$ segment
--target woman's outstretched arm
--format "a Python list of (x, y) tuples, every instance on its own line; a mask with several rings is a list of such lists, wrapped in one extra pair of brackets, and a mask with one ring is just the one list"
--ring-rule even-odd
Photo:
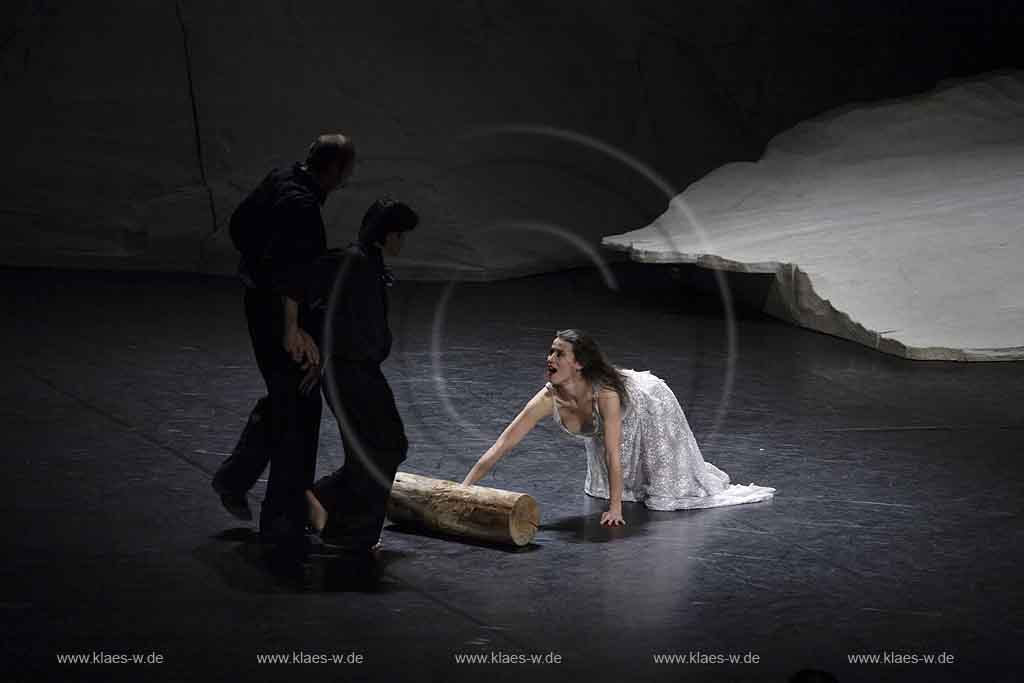
[(623, 484), (621, 454), (621, 408), (619, 396), (616, 392), (607, 390), (600, 393), (598, 399), (598, 405), (604, 424), (604, 441), (609, 479), (609, 510), (601, 515), (601, 524), (608, 526), (625, 525), (622, 515), (622, 502)]
[(516, 418), (510, 423), (494, 443), (480, 458), (463, 480), (462, 485), (473, 485), (487, 474), (499, 460), (503, 457), (529, 433), (532, 429), (551, 409), (551, 400), (546, 388), (542, 388), (526, 405)]

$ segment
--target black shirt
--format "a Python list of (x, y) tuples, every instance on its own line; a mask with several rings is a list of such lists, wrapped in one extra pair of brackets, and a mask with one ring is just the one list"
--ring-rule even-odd
[(251, 204), (253, 213), (263, 221), (267, 232), (267, 243), (258, 261), (254, 263), (244, 257), (240, 269), (245, 279), (256, 288), (287, 296), (301, 302), (306, 294), (305, 279), (307, 270), (315, 260), (326, 252), (326, 232), (320, 209), (326, 197), (316, 180), (296, 162), (291, 168), (272, 170), (261, 183), (243, 202)]
[(390, 275), (384, 265), (380, 248), (353, 243), (344, 250), (332, 249), (319, 259), (309, 272), (306, 297), (312, 310), (311, 323), (307, 328), (314, 335), (323, 354), (343, 360), (383, 362), (391, 352), (392, 338), (388, 323), (387, 283)]

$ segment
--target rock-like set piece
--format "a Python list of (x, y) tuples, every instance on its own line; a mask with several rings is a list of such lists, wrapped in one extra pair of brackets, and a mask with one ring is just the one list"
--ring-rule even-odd
[(1024, 359), (1024, 72), (1004, 72), (941, 86), (929, 94), (837, 111), (800, 124), (772, 140), (760, 162), (727, 164), (691, 185), (671, 202), (667, 211), (646, 228), (604, 238), (604, 246), (628, 252), (634, 260), (655, 263), (692, 263), (715, 269), (776, 275), (764, 310), (788, 321), (908, 358), (980, 361)]
[[(950, 72), (996, 67), (1020, 38), (994, 0), (972, 2), (971, 21), (950, 32), (947, 18), (925, 2), (886, 10), (876, 3), (799, 3), (782, 14), (770, 3), (648, 3), (625, 12), (619, 4), (569, 0), (541, 3), (284, 2), (96, 1), (87, 3), (23, 2), (0, 6), (0, 73), (6, 106), (0, 144), (11, 161), (0, 170), (0, 265), (233, 273), (237, 259), (224, 230), (232, 210), (271, 167), (298, 159), (317, 132), (342, 129), (355, 138), (361, 160), (349, 188), (324, 207), (330, 245), (342, 246), (354, 236), (363, 211), (380, 193), (396, 194), (420, 210), (422, 232), (408, 244), (396, 269), (402, 277), (486, 280), (593, 264), (602, 237), (647, 225), (680, 189), (730, 160), (757, 158), (770, 136), (809, 116), (847, 101), (920, 91)], [(652, 183), (624, 159), (658, 170), (669, 187)]]
[[(926, 3), (875, 20), (867, 3), (808, 3), (779, 24), (770, 6), (662, 4), (629, 12), (574, 0), (526, 9), (500, 3), (291, 3), (99, 2), (87, 3), (15, 3), (0, 11), (4, 39), (0, 70), (7, 105), (0, 143), (12, 161), (0, 173), (0, 265), (233, 273), (237, 257), (224, 230), (232, 209), (272, 165), (292, 162), (319, 131), (338, 129), (354, 135), (361, 160), (350, 187), (325, 205), (329, 244), (340, 246), (353, 237), (364, 209), (381, 193), (397, 194), (420, 210), (422, 230), (395, 266), (402, 277), (485, 280), (594, 264), (600, 238), (648, 224), (672, 194), (730, 160), (755, 158), (773, 133), (840, 102), (920, 90), (944, 73), (967, 68), (929, 55), (969, 54), (972, 68), (981, 68), (1019, 38), (1014, 26), (979, 8), (974, 31), (947, 32)], [(691, 186), (649, 230), (606, 241), (642, 260), (683, 260), (778, 274), (769, 310), (790, 320), (914, 358), (1019, 358), (1020, 335), (1020, 76), (1004, 74), (913, 99), (818, 118), (778, 137), (758, 164), (729, 164)], [(704, 225), (706, 240), (682, 217), (684, 200)], [(656, 169), (664, 184), (636, 170)]]

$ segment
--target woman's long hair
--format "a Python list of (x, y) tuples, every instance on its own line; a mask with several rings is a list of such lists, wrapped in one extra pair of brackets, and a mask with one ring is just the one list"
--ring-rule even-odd
[(621, 405), (625, 406), (628, 401), (624, 377), (620, 371), (608, 361), (606, 357), (592, 337), (580, 330), (572, 328), (556, 332), (556, 337), (572, 345), (575, 359), (582, 367), (581, 373), (585, 379), (591, 383), (592, 387), (603, 387), (612, 389), (618, 394)]

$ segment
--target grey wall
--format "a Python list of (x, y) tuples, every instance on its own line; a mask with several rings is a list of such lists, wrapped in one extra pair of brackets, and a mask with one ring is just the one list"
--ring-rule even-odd
[[(122, 3), (99, 0), (87, 3), (8, 3), (0, 12), (0, 73), (5, 121), (0, 137), (7, 161), (0, 171), (0, 264), (232, 272), (236, 258), (223, 232), (233, 207), (270, 167), (300, 158), (318, 131), (343, 130), (355, 138), (361, 159), (352, 185), (324, 208), (333, 245), (350, 240), (365, 207), (385, 191), (411, 202), (424, 216), (404, 270), (417, 276), (487, 278), (553, 269), (587, 261), (560, 233), (537, 225), (557, 226), (595, 246), (603, 235), (640, 227), (664, 210), (668, 197), (635, 170), (581, 139), (596, 139), (659, 173), (677, 190), (725, 161), (757, 158), (769, 137), (808, 116), (841, 104), (922, 91), (943, 78), (1023, 63), (1012, 38), (1023, 29), (1020, 15), (996, 2), (768, 2), (752, 0), (708, 3), (540, 2), (217, 2), (136, 0)], [(534, 133), (485, 133), (495, 127), (524, 125), (569, 132), (580, 138)]]

